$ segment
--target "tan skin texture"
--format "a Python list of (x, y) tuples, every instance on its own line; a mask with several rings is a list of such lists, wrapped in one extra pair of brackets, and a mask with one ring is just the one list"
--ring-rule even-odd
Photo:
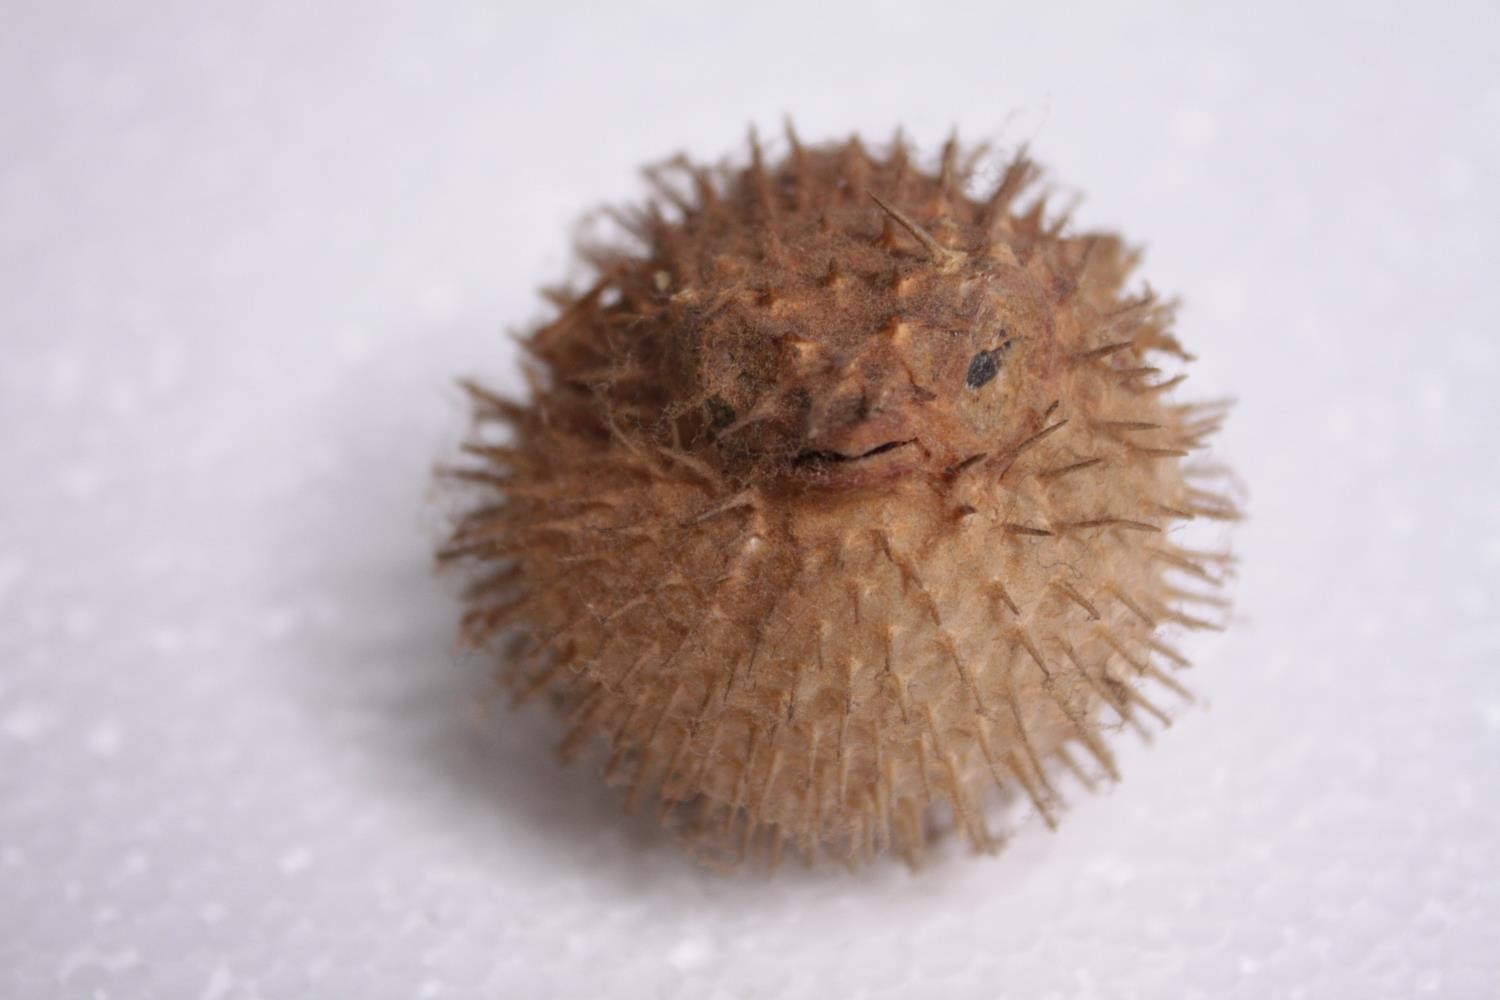
[(1236, 517), (1217, 470), (1187, 461), (1217, 427), (1221, 410), (1171, 402), (1177, 379), (1159, 365), (1188, 359), (1169, 332), (1171, 309), (1121, 292), (1133, 259), (1113, 235), (1067, 235), (1036, 206), (1012, 210), (1034, 169), (1017, 158), (984, 198), (965, 195), (968, 165), (951, 142), (932, 171), (919, 169), (902, 144), (875, 158), (858, 143), (805, 148), (793, 140), (781, 163), (711, 171), (680, 162), (653, 174), (660, 200), (623, 217), (636, 246), (592, 252), (597, 282), (529, 338), (533, 399), (515, 404), (473, 387), (480, 432), (469, 448), (477, 463), (453, 475), (473, 485), (473, 501), (440, 557), (470, 566), (466, 641), (502, 650), (504, 677), (519, 699), (544, 693), (566, 721), (565, 754), (602, 740), (607, 778), (627, 786), (632, 804), (654, 797), (664, 818), (707, 861), (825, 849), (851, 863), (892, 848), (914, 863), (945, 816), (982, 851), (1000, 843), (986, 822), (986, 788), (1025, 795), (1050, 824), (1057, 814), (1056, 768), (1114, 776), (1108, 730), (1163, 715), (1146, 688), (1185, 692), (1172, 674), (1187, 662), (1162, 636), (1170, 628), (1208, 627), (1227, 559), (1171, 540), (1183, 521)]

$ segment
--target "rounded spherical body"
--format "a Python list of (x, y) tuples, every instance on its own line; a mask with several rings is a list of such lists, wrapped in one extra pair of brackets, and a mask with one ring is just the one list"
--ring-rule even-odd
[(1114, 235), (1069, 233), (1036, 203), (1017, 210), (1034, 168), (1020, 156), (987, 192), (973, 194), (972, 160), (951, 144), (924, 170), (900, 141), (876, 156), (858, 142), (804, 147), (789, 135), (787, 154), (772, 165), (753, 142), (748, 165), (710, 170), (679, 160), (650, 173), (658, 194), (645, 208), (620, 214), (628, 239), (587, 253), (596, 280), (528, 338), (532, 398), (513, 402), (471, 385), (479, 426), (467, 450), (476, 461), (453, 473), (475, 491), (441, 558), (471, 566), (465, 639), (502, 650), (503, 676), (518, 696), (544, 694), (566, 721), (565, 753), (602, 739), (610, 778), (627, 785), (632, 803), (654, 798), (668, 822), (709, 858), (827, 849), (855, 861), (890, 847), (913, 861), (947, 816), (979, 849), (994, 847), (984, 801), (993, 788), (1018, 791), (1053, 823), (1055, 770), (1115, 774), (1107, 731), (1156, 714), (1151, 685), (1183, 692), (1172, 674), (1187, 663), (1162, 637), (1163, 629), (1204, 626), (1224, 558), (1174, 543), (1172, 529), (1188, 519), (1234, 517), (1211, 466), (1192, 464), (1222, 413), (1172, 400), (1186, 355), (1169, 331), (1171, 308), (1123, 289), (1133, 256)]

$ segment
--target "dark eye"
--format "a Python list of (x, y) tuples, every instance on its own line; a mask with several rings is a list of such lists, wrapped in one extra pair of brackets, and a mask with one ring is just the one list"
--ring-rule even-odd
[(710, 429), (716, 431), (721, 430), (730, 425), (738, 418), (734, 409), (717, 395), (706, 400), (705, 405), (709, 419)]
[(975, 355), (971, 361), (965, 379), (965, 386), (970, 389), (978, 389), (992, 380), (999, 373), (1000, 365), (1001, 349), (989, 351), (982, 351)]

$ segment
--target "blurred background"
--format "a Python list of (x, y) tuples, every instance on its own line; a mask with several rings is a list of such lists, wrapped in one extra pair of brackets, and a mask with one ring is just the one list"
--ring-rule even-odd
[[(901, 4), (103, 3), (7, 3), (0, 49), (0, 996), (105, 998), (434, 997), (1492, 997), (1500, 995), (1500, 464), (1495, 457), (1500, 373), (1500, 9), (1493, 4)], [(586, 210), (641, 195), (638, 166), (680, 150), (711, 160), (740, 151), (750, 124), (772, 135), (789, 113), (806, 140), (907, 133), (929, 150), (951, 129), (1009, 150), (1028, 142), (1060, 194), (1084, 193), (1079, 223), (1117, 228), (1147, 248), (1142, 277), (1183, 301), (1178, 333), (1200, 358), (1187, 389), (1241, 400), (1219, 447), (1251, 488), (1234, 629), (1189, 641), (1199, 702), (1148, 747), (1122, 733), (1123, 783), (1075, 803), (1057, 834), (1028, 823), (999, 858), (973, 860), (951, 847), (916, 877), (898, 865), (724, 879), (696, 869), (646, 821), (625, 818), (588, 765), (559, 770), (542, 713), (484, 710), (485, 665), (452, 652), (457, 603), (431, 572), (430, 554), (447, 510), (429, 480), (466, 422), (455, 375), (516, 385), (509, 337), (545, 314), (535, 288), (570, 273), (570, 232)]]

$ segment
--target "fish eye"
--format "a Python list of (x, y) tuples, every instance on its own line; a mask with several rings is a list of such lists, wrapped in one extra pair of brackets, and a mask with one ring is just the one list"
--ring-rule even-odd
[(1013, 337), (1006, 336), (1006, 332), (1003, 328), (1000, 335), (1006, 338), (995, 348), (977, 353), (971, 360), (964, 381), (967, 388), (976, 390), (991, 381), (999, 372), (1002, 360), (1012, 347)]
[(978, 352), (970, 362), (965, 379), (965, 386), (972, 390), (976, 390), (989, 382), (998, 374), (1000, 367), (1000, 349)]
[(707, 399), (704, 405), (708, 416), (710, 430), (719, 431), (733, 424), (737, 418), (735, 409), (720, 397), (716, 395)]

